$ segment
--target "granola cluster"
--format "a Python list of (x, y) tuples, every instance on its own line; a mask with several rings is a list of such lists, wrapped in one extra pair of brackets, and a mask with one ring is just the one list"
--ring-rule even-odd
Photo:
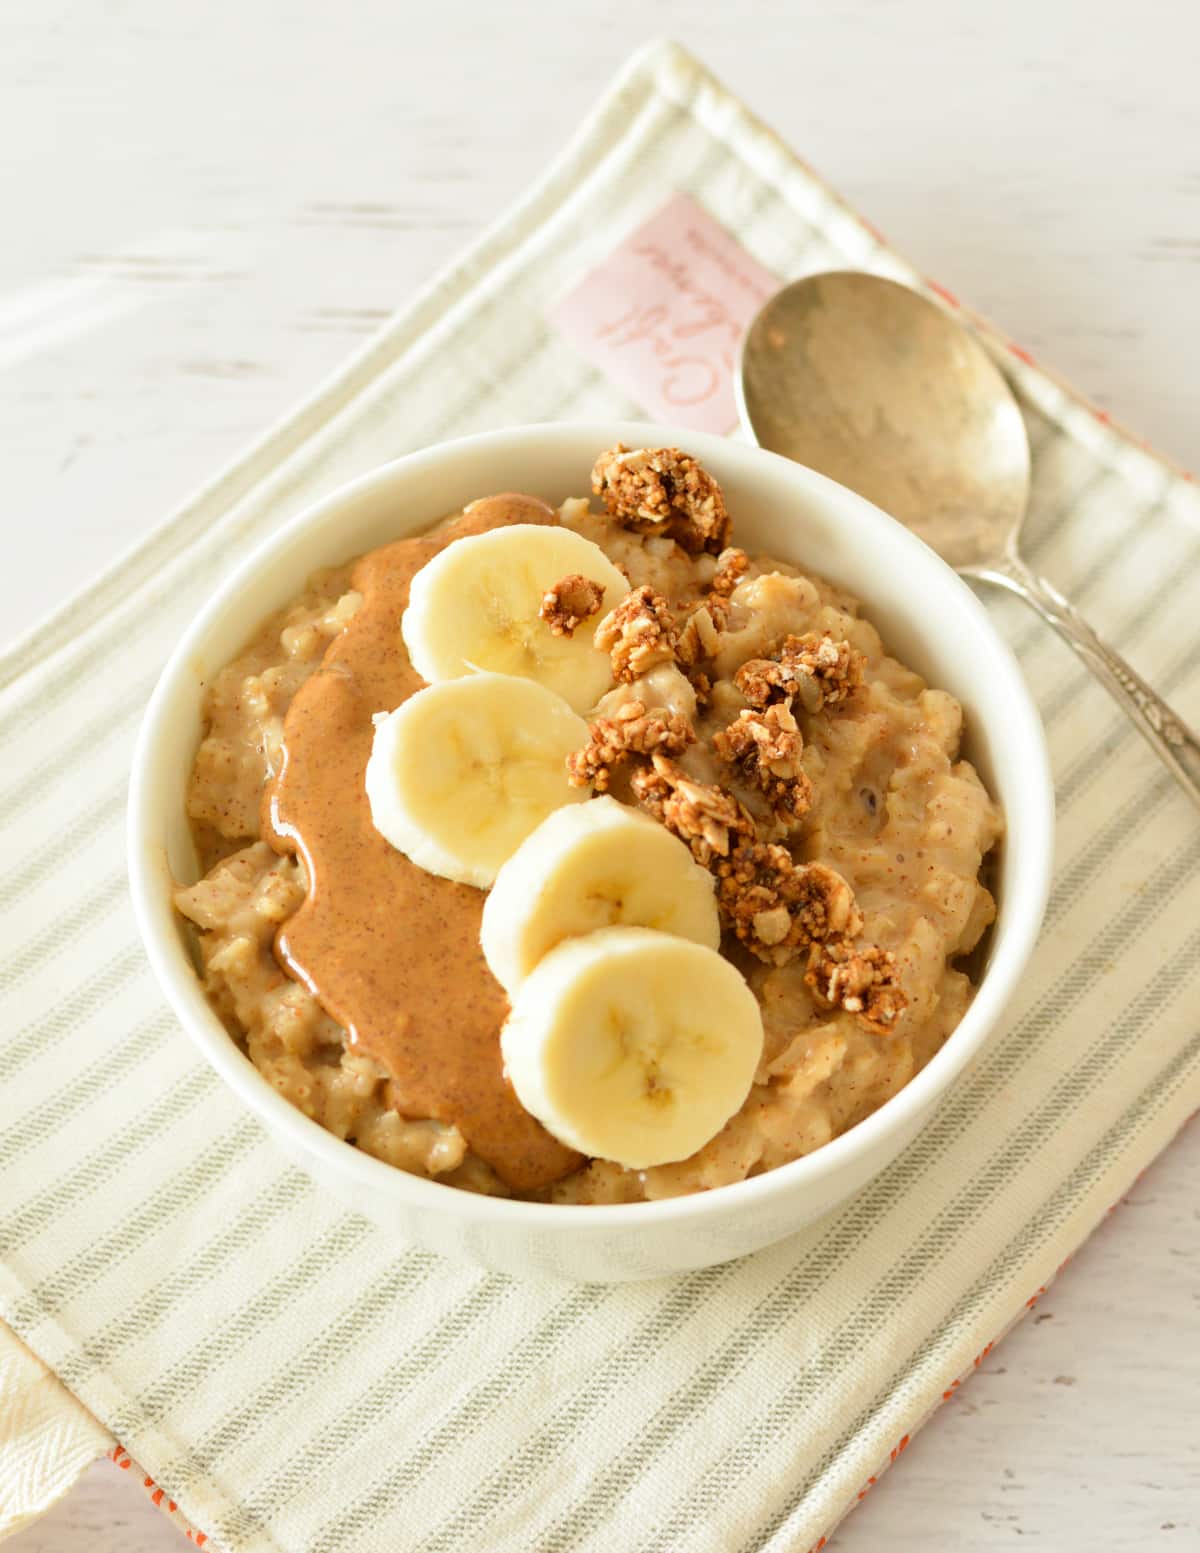
[(719, 644), (720, 635), (728, 620), (728, 606), (724, 601), (714, 597), (696, 607), (689, 616), (679, 633), (676, 648), (676, 659), (686, 672), (715, 657)]
[(749, 567), (749, 557), (743, 549), (730, 547), (722, 551), (718, 557), (717, 568), (709, 586), (712, 594), (721, 598), (728, 598), (743, 578)]
[(825, 943), (814, 949), (805, 981), (825, 1002), (856, 1015), (867, 1028), (878, 1034), (890, 1034), (908, 1002), (900, 984), (895, 954), (875, 946), (860, 946), (843, 938)]
[(603, 499), (612, 519), (632, 531), (659, 535), (673, 539), (692, 555), (704, 551), (719, 555), (729, 543), (730, 519), (719, 484), (692, 457), (677, 448), (629, 449), (619, 444), (599, 455), (592, 473), (592, 491)]
[(890, 1034), (907, 1004), (894, 954), (877, 946), (854, 943), (865, 923), (849, 883), (833, 869), (819, 862), (797, 862), (784, 845), (756, 840), (755, 825), (745, 809), (723, 788), (690, 780), (674, 762), (655, 753), (650, 767), (635, 772), (631, 784), (640, 804), (689, 845), (695, 859), (714, 873), (721, 919), (750, 952), (769, 964), (783, 965), (805, 951), (810, 956), (805, 981), (825, 1003), (855, 1015), (876, 1034)]
[(604, 589), (600, 584), (579, 574), (569, 574), (556, 583), (543, 594), (539, 611), (540, 618), (545, 621), (553, 635), (570, 638), (578, 626), (597, 613), (604, 597)]
[(614, 769), (632, 756), (679, 755), (695, 740), (695, 733), (686, 716), (660, 708), (648, 709), (641, 700), (633, 700), (623, 705), (610, 717), (599, 718), (590, 724), (588, 743), (567, 758), (568, 781), (575, 786), (593, 786), (600, 794), (609, 790)]
[(714, 749), (722, 760), (758, 785), (778, 822), (786, 826), (793, 824), (808, 812), (813, 797), (812, 783), (800, 764), (804, 740), (787, 700), (760, 709), (746, 709), (724, 730), (715, 734), (712, 741)]
[(800, 636), (789, 635), (775, 654), (768, 658), (747, 660), (735, 674), (735, 684), (751, 704), (759, 708), (794, 697), (810, 715), (845, 701), (863, 680), (864, 658), (847, 641), (836, 641), (828, 634), (810, 632)]
[(865, 923), (849, 883), (833, 869), (819, 862), (797, 862), (784, 845), (741, 838), (735, 846), (707, 862), (716, 876), (718, 903), (723, 921), (747, 949), (766, 964), (784, 965), (805, 951), (809, 955), (805, 981), (823, 1001), (858, 1017), (861, 1023), (875, 1034), (891, 1034), (907, 1004), (894, 954), (879, 947), (854, 943)]
[(753, 842), (740, 845), (717, 871), (718, 901), (726, 920), (741, 942), (761, 959), (781, 965), (800, 951), (839, 936), (853, 936), (862, 930), (863, 920), (849, 884), (834, 870), (820, 863), (796, 863), (784, 845)]
[(687, 844), (697, 862), (706, 867), (730, 855), (737, 843), (754, 840), (755, 832), (753, 820), (738, 800), (720, 787), (699, 782), (687, 776), (675, 762), (659, 752), (651, 756), (651, 764), (634, 772), (630, 783), (637, 801), (655, 818)]
[(646, 674), (659, 663), (674, 661), (677, 641), (675, 621), (668, 601), (647, 584), (629, 592), (597, 626), (594, 638), (595, 646), (610, 654), (613, 676), (618, 682), (629, 683)]
[[(820, 862), (796, 862), (786, 845), (760, 839), (753, 817), (728, 788), (692, 778), (677, 761), (697, 737), (687, 718), (637, 699), (592, 722), (587, 744), (567, 760), (570, 782), (608, 792), (616, 768), (629, 765), (629, 787), (640, 806), (687, 844), (696, 862), (712, 871), (723, 924), (747, 950), (768, 964), (780, 965), (807, 954), (806, 980), (821, 1000), (855, 1015), (875, 1033), (890, 1033), (906, 1004), (893, 954), (855, 941), (865, 925), (848, 881)], [(671, 537), (692, 554), (707, 551), (718, 559), (707, 593), (678, 619), (668, 599), (647, 584), (634, 589), (596, 626), (595, 644), (610, 655), (614, 679), (628, 685), (665, 662), (677, 664), (704, 705), (712, 691), (709, 674), (731, 615), (730, 597), (750, 568), (747, 552), (729, 545), (730, 523), (720, 489), (691, 457), (674, 448), (628, 450), (619, 445), (599, 456), (592, 483), (615, 521), (636, 532)], [(745, 662), (733, 680), (750, 705), (711, 740), (717, 758), (763, 794), (776, 825), (790, 831), (814, 801), (811, 782), (802, 765), (804, 741), (793, 707), (811, 715), (846, 702), (863, 678), (864, 656), (826, 632), (787, 636), (772, 656)], [(568, 635), (600, 602), (579, 590), (596, 586), (573, 575), (546, 593), (542, 617)]]
[[(668, 753), (665, 739), (631, 774), (631, 787), (638, 804), (688, 845), (696, 861), (714, 873), (718, 904), (724, 924), (751, 953), (768, 964), (783, 965), (806, 951), (810, 957), (806, 981), (824, 1001), (854, 1014), (874, 1033), (889, 1034), (906, 1005), (894, 955), (875, 946), (854, 944), (865, 923), (849, 883), (837, 871), (819, 862), (796, 862), (785, 845), (759, 841), (753, 819), (730, 791), (689, 777)], [(732, 752), (739, 740), (747, 739), (756, 771), (770, 772), (770, 755), (777, 755), (779, 764), (795, 758), (798, 735), (789, 707), (782, 705), (743, 714), (732, 727), (740, 730), (726, 746)], [(788, 802), (797, 803), (797, 793), (810, 796), (801, 771), (798, 779), (775, 778)], [(587, 750), (574, 757), (587, 770)], [(643, 720), (633, 713), (628, 721), (635, 727)], [(633, 748), (626, 743), (620, 759)]]

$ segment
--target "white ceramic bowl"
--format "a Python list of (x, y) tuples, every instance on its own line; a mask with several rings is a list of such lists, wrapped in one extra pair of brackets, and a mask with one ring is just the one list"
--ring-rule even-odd
[[(129, 864), (135, 909), (151, 963), (186, 1032), (232, 1088), (316, 1179), (390, 1232), (504, 1271), (606, 1281), (651, 1277), (717, 1263), (771, 1244), (822, 1215), (884, 1168), (917, 1132), (940, 1097), (981, 1048), (1022, 973), (1040, 926), (1049, 882), (1053, 834), (1053, 792), (1040, 722), (1015, 661), (970, 590), (923, 544), (865, 500), (802, 466), (737, 442), (634, 422), (524, 426), (436, 446), (379, 469), (327, 498), (292, 522), (245, 561), (186, 633), (162, 674), (146, 715), (134, 760), (129, 809)], [(1007, 813), (1007, 834), (998, 865), (998, 914), (979, 991), (963, 1022), (924, 1070), (875, 1114), (808, 1157), (742, 1183), (674, 1200), (619, 1206), (552, 1206), (480, 1197), (403, 1173), (338, 1140), (284, 1101), (237, 1048), (206, 1001), (195, 973), (187, 933), (171, 906), (172, 877), (193, 881), (196, 868), (183, 799), (200, 734), (204, 681), (237, 652), (265, 616), (297, 594), (310, 573), (414, 530), (482, 495), (506, 489), (529, 491), (553, 502), (586, 492), (594, 455), (619, 439), (630, 445), (684, 444), (719, 478), (734, 516), (737, 542), (812, 569), (858, 594), (891, 651), (958, 698), (966, 710), (968, 753)]]

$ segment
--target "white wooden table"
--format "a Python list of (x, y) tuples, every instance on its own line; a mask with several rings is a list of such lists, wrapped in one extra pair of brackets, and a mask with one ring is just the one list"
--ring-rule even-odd
[[(990, 8), (948, 0), (744, 0), (739, 8), (694, 0), (469, 0), (409, 10), (395, 0), (218, 0), (190, 7), (154, 0), (7, 0), (0, 13), (0, 460), (3, 479), (4, 635), (16, 634), (142, 533), (350, 350), (413, 288), (523, 188), (628, 52), (652, 31), (670, 32), (690, 45), (913, 258), (1168, 453), (1200, 466), (1200, 97), (1194, 87), (1200, 20), (1181, 0), (1021, 0)], [(842, 1553), (1012, 1549), (1019, 1535), (1053, 1549), (1200, 1548), (1200, 1123), (1136, 1187), (1036, 1311), (938, 1415), (835, 1540)], [(124, 1475), (102, 1462), (46, 1520), (12, 1540), (13, 1553), (163, 1553), (185, 1545)]]

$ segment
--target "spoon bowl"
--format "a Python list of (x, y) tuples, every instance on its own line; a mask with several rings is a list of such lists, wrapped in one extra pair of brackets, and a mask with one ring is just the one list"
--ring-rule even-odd
[(1136, 672), (1095, 633), (1058, 589), (1027, 567), (1017, 547), (1029, 496), (1031, 458), (1023, 417), (1005, 378), (975, 337), (945, 309), (907, 286), (869, 273), (836, 271), (809, 276), (785, 287), (765, 303), (744, 337), (735, 383), (741, 421), (755, 442), (836, 479), (904, 523), (960, 572), (1013, 591), (1041, 613), (1112, 693), (1189, 796), (1200, 807), (1200, 741)]
[(956, 567), (977, 566), (1004, 557), (1020, 527), (1027, 504), (1030, 475), (1029, 445), (1022, 417), (1005, 380), (986, 352), (950, 315), (907, 287), (861, 272), (829, 272), (788, 285), (768, 301), (745, 336), (739, 382), (742, 412), (761, 444), (831, 476), (890, 512)]

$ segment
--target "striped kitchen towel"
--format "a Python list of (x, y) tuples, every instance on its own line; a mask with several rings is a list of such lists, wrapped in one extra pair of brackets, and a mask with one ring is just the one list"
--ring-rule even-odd
[[(241, 1553), (718, 1552), (815, 1548), (981, 1352), (1027, 1305), (1200, 1100), (1200, 822), (1127, 722), (1062, 645), (1012, 599), (987, 599), (1037, 689), (1055, 763), (1060, 818), (1055, 886), (1043, 940), (1005, 1026), (909, 1150), (856, 1199), (798, 1237), (742, 1262), (643, 1286), (584, 1288), (495, 1277), (396, 1242), (318, 1190), (200, 1061), (164, 1006), (139, 947), (123, 880), (122, 811), (132, 739), (155, 676), (184, 623), (246, 548), (317, 496), (379, 462), (437, 439), (514, 421), (630, 413), (630, 398), (547, 316), (609, 250), (678, 193), (689, 194), (774, 275), (856, 266), (926, 283), (678, 47), (657, 45), (635, 59), (565, 153), (521, 203), (308, 402), (109, 573), (0, 660), (0, 1085), (0, 1313), (211, 1543)], [(1200, 716), (1200, 617), (1178, 580), (1200, 564), (1200, 502), (1190, 481), (1098, 417), (977, 317), (965, 315), (1005, 367), (1021, 399), (1035, 452), (1031, 556), (1194, 721)]]

